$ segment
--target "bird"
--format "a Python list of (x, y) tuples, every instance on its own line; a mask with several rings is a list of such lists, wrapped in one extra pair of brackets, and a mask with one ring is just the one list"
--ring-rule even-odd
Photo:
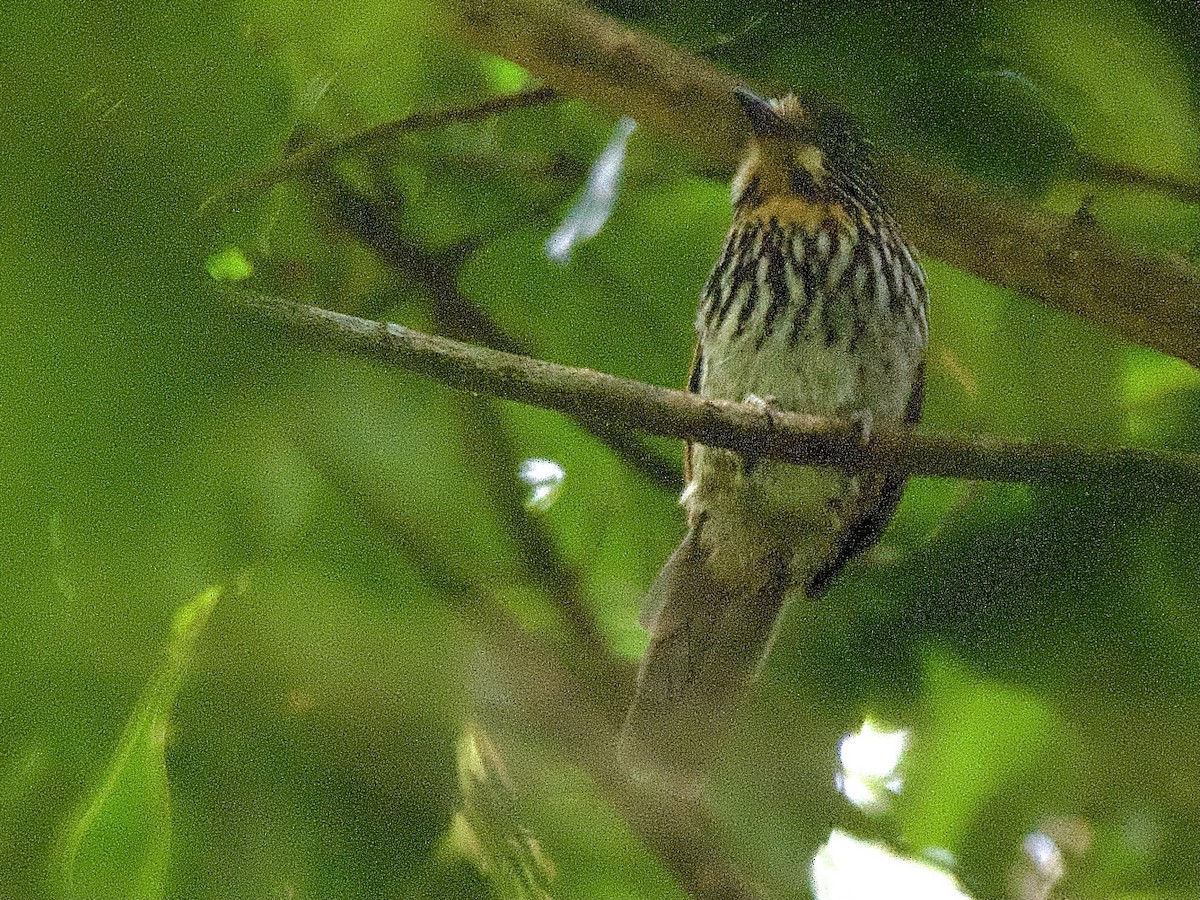
[[(791, 411), (850, 420), (865, 443), (874, 424), (914, 426), (922, 414), (929, 295), (917, 252), (902, 234), (876, 184), (870, 146), (841, 109), (818, 98), (784, 96), (767, 100), (743, 87), (732, 92), (748, 125), (746, 150), (731, 184), (732, 221), (723, 249), (701, 293), (696, 323), (697, 341), (687, 390), (708, 398), (755, 403), (765, 413)], [(692, 779), (705, 779), (734, 713), (766, 661), (790, 596), (819, 597), (851, 559), (876, 544), (898, 505), (906, 480), (902, 473), (852, 472), (801, 466), (694, 443), (685, 446), (685, 487), (680, 498), (689, 529), (646, 593), (642, 621), (650, 636), (620, 737), (619, 754), (631, 769)]]

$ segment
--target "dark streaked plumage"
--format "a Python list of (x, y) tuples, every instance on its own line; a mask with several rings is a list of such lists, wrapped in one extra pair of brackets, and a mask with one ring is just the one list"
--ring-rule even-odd
[[(874, 186), (867, 148), (838, 111), (789, 96), (770, 101), (737, 92), (754, 134), (731, 191), (735, 217), (724, 248), (703, 290), (697, 318), (698, 343), (689, 389), (706, 396), (736, 400), (755, 398), (782, 409), (876, 421), (915, 423), (921, 415), (927, 298), (920, 266)], [(631, 759), (691, 773), (704, 771), (720, 734), (769, 651), (790, 589), (819, 596), (849, 560), (877, 542), (900, 499), (904, 478), (879, 474), (856, 475), (745, 458), (724, 450), (696, 445), (688, 447), (684, 496), (690, 530), (649, 591), (646, 622), (652, 637), (639, 673), (638, 692), (627, 718), (622, 747)]]

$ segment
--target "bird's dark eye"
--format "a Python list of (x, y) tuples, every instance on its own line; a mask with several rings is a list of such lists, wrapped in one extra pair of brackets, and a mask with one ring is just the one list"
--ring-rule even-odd
[(790, 187), (793, 192), (801, 196), (808, 198), (814, 198), (817, 191), (817, 186), (811, 173), (806, 168), (798, 167), (791, 171), (790, 176)]

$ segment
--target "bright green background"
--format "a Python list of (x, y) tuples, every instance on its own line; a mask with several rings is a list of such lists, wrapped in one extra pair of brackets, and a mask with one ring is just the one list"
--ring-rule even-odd
[[(525, 585), (443, 389), (409, 376), (302, 350), (213, 306), (201, 289), (209, 254), (238, 246), (254, 266), (257, 286), (325, 305), (428, 326), (422, 294), (332, 227), (292, 185), (234, 211), (200, 207), (221, 185), (273, 162), (298, 123), (342, 132), (440, 102), (519, 87), (521, 74), (435, 33), (437, 4), (396, 1), (75, 4), (9, 1), (0, 43), (0, 405), (0, 897), (68, 897), (63, 868), (88, 803), (112, 801), (130, 825), (106, 839), (114, 894), (200, 898), (480, 897), (485, 881), (448, 835), (461, 799), (455, 751), (464, 718), (489, 691), (489, 664), (444, 589), (342, 485), (348, 481), (440, 555), (434, 565), (508, 596), (538, 634), (553, 634), (544, 597)], [(735, 853), (782, 883), (804, 884), (808, 854), (838, 819), (911, 851), (944, 847), (978, 896), (1003, 896), (1024, 835), (1055, 815), (1085, 819), (1095, 840), (1067, 869), (1071, 897), (1183, 897), (1200, 886), (1200, 507), (1107, 486), (1069, 491), (916, 481), (880, 552), (847, 574), (820, 604), (796, 604), (714, 789)], [(1197, 18), (1186, 3), (1044, 2), (964, 14), (957, 4), (610, 3), (607, 8), (740, 72), (819, 89), (844, 103), (879, 137), (1067, 211), (1089, 195), (1105, 228), (1198, 261), (1200, 211), (1159, 194), (1073, 180), (1075, 151), (1177, 177), (1199, 177)], [(724, 185), (701, 177), (685, 153), (640, 130), (631, 140), (624, 188), (609, 225), (560, 269), (541, 250), (614, 123), (605, 114), (571, 103), (403, 140), (388, 171), (406, 200), (405, 232), (431, 250), (474, 238), (459, 287), (543, 357), (678, 385), (688, 366), (693, 303), (729, 220)], [(929, 260), (933, 339), (927, 426), (1197, 450), (1200, 379), (1189, 369)], [(582, 576), (596, 621), (623, 660), (639, 653), (638, 597), (681, 532), (673, 497), (630, 473), (601, 446), (555, 415), (500, 405), (515, 448), (505, 478), (526, 455), (559, 460), (567, 481), (544, 522)], [(531, 741), (513, 772), (528, 825), (558, 869), (561, 897), (680, 896), (575, 769), (553, 748)], [(868, 715), (915, 730), (904, 793), (883, 820), (855, 819), (833, 788), (836, 740)], [(153, 688), (172, 672), (174, 611), (214, 582), (225, 585), (175, 702)], [(144, 877), (119, 882), (144, 855)], [(134, 762), (115, 772), (122, 745)], [(85, 840), (93, 867), (106, 856)]]

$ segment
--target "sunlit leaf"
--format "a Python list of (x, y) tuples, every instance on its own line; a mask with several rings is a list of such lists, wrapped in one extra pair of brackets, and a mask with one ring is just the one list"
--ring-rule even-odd
[(490, 57), (484, 62), (484, 67), (493, 87), (497, 93), (508, 93), (517, 91), (529, 84), (530, 78), (528, 71), (508, 60), (501, 57)]
[(1152, 402), (1173, 391), (1183, 389), (1194, 389), (1200, 385), (1200, 375), (1195, 368), (1177, 359), (1138, 348), (1131, 348), (1127, 355), (1124, 373), (1123, 390), (1125, 403), (1130, 406)]
[(245, 280), (253, 275), (253, 267), (249, 260), (239, 248), (231, 247), (210, 255), (206, 261), (206, 268), (209, 274), (214, 280), (230, 282)]
[(614, 127), (610, 140), (593, 164), (583, 191), (553, 234), (547, 239), (545, 249), (548, 257), (556, 262), (567, 263), (576, 245), (597, 235), (608, 220), (618, 193), (628, 140), (637, 126), (635, 120), (623, 116)]
[(836, 829), (814, 857), (812, 864), (812, 888), (816, 900), (971, 900), (952, 875), (925, 862), (905, 858), (881, 845), (861, 840)]

